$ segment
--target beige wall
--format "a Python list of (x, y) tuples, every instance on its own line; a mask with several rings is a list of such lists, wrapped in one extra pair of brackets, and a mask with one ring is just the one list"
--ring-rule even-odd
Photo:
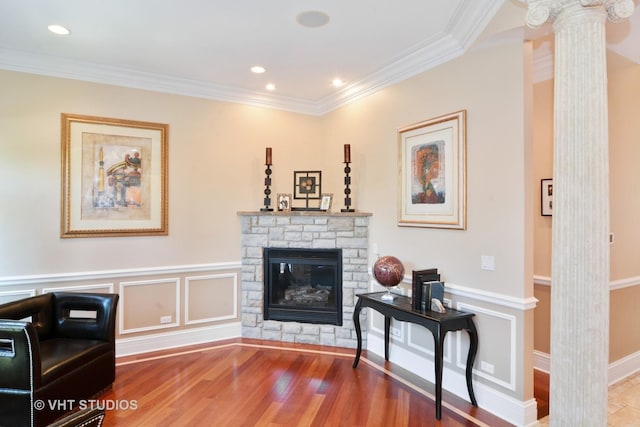
[[(3, 71), (0, 76), (0, 146), (2, 153), (0, 164), (1, 235), (0, 252), (0, 276), (115, 269), (236, 261), (240, 260), (238, 210), (260, 209), (263, 200), (264, 154), (266, 145), (274, 148), (274, 191), (291, 192), (292, 170), (321, 169), (330, 173), (333, 164), (337, 174), (342, 153), (336, 142), (334, 153), (321, 142), (322, 136), (317, 118), (274, 110), (110, 86)], [(169, 235), (165, 237), (59, 239), (60, 203), (60, 116), (62, 112), (165, 123), (169, 124)]]
[[(327, 141), (351, 142), (354, 174), (354, 198), (357, 208), (374, 213), (370, 241), (377, 244), (380, 255), (392, 254), (402, 259), (408, 269), (439, 267), (449, 282), (516, 297), (526, 297), (524, 283), (526, 238), (525, 201), (531, 190), (525, 179), (530, 159), (525, 159), (524, 126), (523, 52), (521, 44), (475, 52), (391, 87), (327, 115), (324, 119), (328, 130)], [(397, 226), (398, 194), (398, 153), (397, 130), (408, 125), (462, 109), (467, 109), (467, 210), (468, 226), (466, 231), (457, 231)], [(496, 269), (492, 272), (480, 270), (480, 255), (495, 256)], [(467, 72), (473, 66), (474, 73)]]
[[(264, 147), (273, 146), (273, 192), (292, 192), (293, 170), (323, 170), (323, 192), (335, 193), (335, 209), (343, 207), (342, 145), (349, 142), (352, 147), (354, 208), (371, 213), (370, 242), (378, 247), (380, 255), (395, 255), (404, 262), (407, 276), (412, 269), (439, 267), (455, 305), (476, 312), (481, 345), (476, 366), (476, 383), (496, 393), (484, 404), (492, 404), (498, 395), (509, 395), (508, 402), (532, 400), (531, 376), (533, 339), (529, 320), (533, 263), (531, 201), (533, 196), (531, 155), (527, 144), (525, 64), (530, 63), (528, 48), (515, 43), (475, 51), (319, 118), (311, 116), (179, 96), (10, 72), (0, 72), (0, 137), (1, 211), (0, 277), (100, 272), (237, 262), (240, 258), (240, 222), (236, 212), (260, 209), (263, 200)], [(169, 123), (169, 236), (163, 237), (59, 239), (60, 187), (60, 116), (62, 112)], [(461, 109), (467, 109), (467, 231), (398, 227), (397, 130), (407, 125)], [(125, 328), (158, 326), (157, 317), (168, 311), (176, 297), (184, 307), (184, 274), (176, 282), (130, 288), (130, 306), (123, 304)], [(481, 255), (495, 256), (495, 271), (480, 270)], [(446, 360), (448, 369), (465, 372), (457, 357)], [(449, 337), (450, 346), (465, 346), (463, 335)], [(482, 361), (494, 365), (495, 373), (478, 369)], [(423, 354), (408, 342), (401, 343), (410, 351)], [(145, 314), (141, 316), (134, 309), (137, 300)], [(493, 328), (502, 331), (498, 340)]]
[[(476, 378), (478, 382), (506, 384), (515, 388), (509, 394), (526, 399), (533, 394), (527, 383), (532, 362), (526, 358), (533, 350), (532, 330), (527, 330), (526, 312), (492, 305), (493, 295), (516, 300), (520, 304), (533, 294), (532, 284), (533, 259), (531, 203), (532, 192), (531, 177), (533, 165), (529, 149), (525, 143), (526, 95), (524, 71), (529, 49), (518, 43), (476, 51), (326, 115), (323, 119), (328, 141), (352, 144), (354, 199), (358, 209), (372, 212), (370, 242), (380, 255), (395, 255), (403, 261), (408, 275), (412, 269), (439, 268), (449, 288), (464, 287), (483, 294), (487, 298), (484, 302), (453, 295), (461, 308), (476, 311), (481, 343), (478, 359), (495, 366), (494, 374)], [(466, 231), (402, 227), (397, 227), (398, 193), (398, 128), (461, 109), (467, 109), (467, 211), (468, 225)], [(395, 344), (413, 348), (430, 346), (428, 337), (412, 329), (410, 333), (395, 338)], [(480, 270), (481, 255), (495, 256), (495, 271)], [(514, 367), (511, 358), (515, 353), (518, 367)], [(510, 335), (512, 326), (517, 331), (514, 337)]]
[[(637, 118), (640, 110), (640, 65), (632, 64), (615, 55), (609, 54), (609, 133), (610, 155), (610, 196), (611, 230), (615, 237), (614, 243), (610, 246), (612, 291), (611, 295), (610, 342), (609, 356), (611, 362), (640, 353), (640, 337), (635, 329), (627, 326), (634, 324), (640, 298), (640, 265), (637, 260), (640, 249), (640, 225), (637, 220), (640, 209), (640, 169), (637, 165), (637, 160), (640, 156), (640, 147), (637, 136), (640, 132), (640, 123)], [(551, 293), (548, 283), (551, 273), (551, 217), (539, 216), (539, 187), (535, 196), (537, 205), (535, 224), (535, 274), (542, 283), (535, 285), (535, 296), (539, 300), (535, 313), (535, 350), (549, 354)], [(534, 154), (536, 180), (553, 177), (553, 81), (549, 80), (535, 85), (535, 107)]]

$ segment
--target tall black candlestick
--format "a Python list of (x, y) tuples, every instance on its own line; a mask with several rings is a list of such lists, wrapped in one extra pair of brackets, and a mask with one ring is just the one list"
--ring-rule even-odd
[(351, 177), (348, 175), (351, 171), (349, 164), (346, 160), (346, 156), (347, 152), (346, 149), (347, 145), (345, 145), (345, 165), (344, 169), (345, 175), (344, 181), (345, 187), (344, 192), (345, 196), (344, 203), (346, 208), (341, 209), (341, 212), (355, 212), (355, 210), (350, 208), (351, 204), (351, 198), (350, 196), (351, 192), (350, 188), (351, 181)]
[(271, 197), (270, 199), (271, 189), (270, 191), (271, 180), (270, 176), (272, 172), (271, 169), (271, 165), (267, 163), (265, 172), (266, 176), (264, 182), (265, 188), (264, 192), (265, 196), (264, 201), (264, 208), (261, 208), (260, 211), (272, 211), (274, 210), (270, 207), (271, 203)]

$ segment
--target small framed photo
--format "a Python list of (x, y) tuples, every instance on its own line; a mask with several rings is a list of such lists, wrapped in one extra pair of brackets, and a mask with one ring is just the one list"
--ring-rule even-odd
[(325, 193), (327, 194), (322, 194), (321, 199), (321, 201), (320, 210), (325, 211), (330, 211), (333, 197), (333, 193)]
[(292, 195), (290, 194), (279, 193), (277, 196), (277, 207), (278, 211), (290, 211), (291, 209), (291, 203)]
[(552, 216), (553, 204), (553, 179), (541, 179), (541, 216)]

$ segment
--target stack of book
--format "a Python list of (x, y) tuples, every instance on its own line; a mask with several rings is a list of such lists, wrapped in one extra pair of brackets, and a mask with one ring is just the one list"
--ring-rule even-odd
[(430, 311), (432, 306), (431, 302), (433, 298), (438, 299), (442, 304), (444, 297), (444, 284), (440, 279), (440, 275), (437, 271), (437, 267), (432, 269), (413, 271), (412, 280), (412, 305), (415, 310)]

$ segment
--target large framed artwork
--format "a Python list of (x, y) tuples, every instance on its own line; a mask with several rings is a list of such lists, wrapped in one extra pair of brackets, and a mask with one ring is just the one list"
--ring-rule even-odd
[(155, 123), (69, 114), (63, 113), (61, 117), (62, 167), (62, 199), (61, 238), (86, 237), (134, 236), (168, 235), (168, 158), (168, 125)]
[(398, 132), (399, 158), (399, 203), (398, 226), (466, 229), (466, 109), (401, 128)]

